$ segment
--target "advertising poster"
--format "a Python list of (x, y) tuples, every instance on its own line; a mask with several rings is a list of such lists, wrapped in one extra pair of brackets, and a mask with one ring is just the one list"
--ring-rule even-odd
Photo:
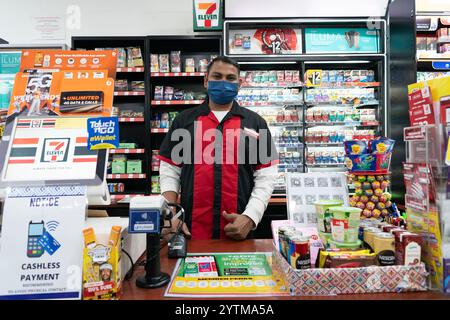
[(19, 72), (20, 67), (21, 55), (21, 51), (5, 51), (0, 53), (0, 138), (3, 134), (4, 124), (6, 122), (7, 114), (10, 103), (11, 98), (14, 85), (14, 80), (17, 72)]
[(417, 84), (418, 86), (408, 94), (409, 102), (409, 112), (410, 122), (411, 126), (422, 125), (428, 125), (435, 124), (435, 119), (434, 110), (429, 87), (423, 82)]
[(31, 50), (23, 50), (20, 71), (24, 71), (30, 69), (52, 69), (72, 71), (77, 70), (91, 70), (95, 71), (108, 69), (108, 77), (115, 79), (118, 53), (117, 50), (91, 51), (52, 50), (46, 50), (33, 49)]
[(197, 297), (201, 298), (212, 297), (249, 297), (289, 295), (289, 290), (280, 276), (272, 272), (271, 264), (272, 262), (272, 253), (203, 253), (201, 254), (190, 254), (185, 258), (179, 260), (172, 274), (172, 278), (165, 294), (166, 297)]
[(88, 137), (88, 146), (89, 150), (94, 150), (107, 149), (118, 148), (120, 140), (119, 137), (119, 123), (117, 117), (100, 117), (98, 118), (91, 118), (87, 119)]
[(380, 39), (378, 31), (362, 28), (305, 28), (305, 54), (326, 53), (380, 53)]
[(2, 232), (0, 251), (0, 300), (9, 299), (81, 299), (81, 286), (83, 247), (82, 229), (84, 225), (86, 206), (86, 187), (76, 186), (57, 186), (53, 187), (38, 187), (10, 188), (4, 206)]
[(110, 116), (112, 112), (113, 97), (114, 91), (114, 82), (112, 78), (106, 77), (107, 70), (99, 70), (95, 71), (89, 70), (60, 71), (43, 69), (31, 69), (26, 72), (17, 73), (13, 90), (12, 97), (8, 112), (8, 116), (24, 115), (25, 116), (56, 116), (87, 115)]
[(301, 29), (297, 28), (280, 27), (278, 28), (263, 28), (255, 29), (233, 30), (229, 30), (229, 36), (228, 51), (230, 55), (283, 55), (302, 54), (302, 40)]
[(314, 203), (319, 200), (343, 200), (344, 206), (348, 206), (349, 195), (348, 194), (347, 181), (345, 173), (337, 173), (327, 172), (325, 173), (315, 172), (309, 173), (289, 173), (286, 175), (287, 195), (287, 203), (288, 219), (294, 221), (295, 224), (299, 224), (305, 226), (317, 226), (316, 209)]
[(54, 117), (48, 118), (17, 119), (16, 129), (11, 138), (10, 147), (6, 156), (7, 161), (4, 165), (4, 169), (2, 173), (2, 180), (6, 182), (10, 181), (49, 180), (58, 181), (67, 180), (94, 179), (96, 174), (97, 160), (97, 151), (89, 151), (88, 146), (87, 118), (68, 118)]

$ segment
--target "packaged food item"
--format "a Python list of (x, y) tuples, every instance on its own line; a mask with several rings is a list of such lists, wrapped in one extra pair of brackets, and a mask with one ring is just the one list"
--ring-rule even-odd
[(127, 48), (128, 62), (128, 67), (143, 67), (144, 65), (141, 50), (139, 47), (134, 47), (130, 48)]
[(361, 209), (352, 207), (332, 207), (329, 209), (332, 215), (331, 223), (331, 227), (332, 237), (334, 241), (344, 243), (354, 243), (358, 241), (358, 237)]
[(363, 237), (365, 246), (372, 250), (373, 250), (374, 246), (374, 238), (376, 234), (380, 232), (380, 229), (373, 227), (368, 227), (364, 229), (364, 235)]
[(108, 244), (108, 245), (113, 247), (117, 246), (118, 243), (120, 239), (122, 227), (120, 226), (112, 226), (109, 237)]
[(378, 265), (383, 266), (395, 265), (395, 243), (394, 237), (392, 234), (384, 232), (379, 232), (374, 235), (373, 244), (373, 248), (374, 252), (377, 256)]
[(150, 55), (151, 67), (151, 72), (158, 72), (160, 71), (159, 64), (159, 59), (158, 54), (152, 54)]
[(134, 159), (135, 160), (128, 160), (127, 163), (127, 174), (141, 174), (142, 172), (142, 160), (138, 160)]
[(164, 87), (162, 86), (155, 86), (154, 99), (157, 100), (164, 100)]
[(344, 255), (329, 257), (329, 260), (325, 264), (325, 268), (358, 268), (371, 266), (376, 265), (376, 258), (375, 254), (369, 254), (367, 255)]
[(160, 72), (165, 73), (166, 73), (170, 72), (169, 63), (169, 54), (160, 54), (159, 57), (159, 68)]
[(185, 72), (195, 72), (195, 62), (194, 58), (186, 58), (185, 63)]
[(160, 193), (159, 176), (152, 176), (151, 179), (151, 190), (152, 194), (158, 194)]
[(277, 76), (277, 80), (275, 80), (279, 83), (281, 83), (285, 82), (285, 72), (283, 71), (278, 71), (276, 72)]
[(346, 154), (351, 155), (361, 155), (367, 153), (367, 145), (366, 143), (362, 141), (357, 141), (354, 140), (350, 141), (346, 141), (344, 142), (345, 150)]
[(374, 140), (370, 141), (370, 148), (372, 152), (378, 154), (382, 154), (391, 153), (393, 149), (395, 142), (394, 140), (385, 138), (380, 138), (382, 139)]
[(291, 263), (292, 267), (298, 270), (307, 269), (311, 269), (310, 241), (310, 237), (306, 236), (299, 236), (292, 239), (291, 240), (294, 246), (294, 253), (291, 257)]
[(166, 86), (168, 87), (164, 87), (164, 100), (173, 100), (174, 90), (174, 88), (172, 87)]
[(119, 79), (120, 80), (116, 80), (114, 84), (115, 90), (117, 92), (129, 91), (128, 90), (128, 82), (127, 80)]
[(320, 200), (314, 203), (316, 211), (316, 213), (318, 224), (318, 229), (320, 232), (327, 233), (331, 233), (331, 223), (332, 215), (330, 211), (330, 208), (342, 206), (344, 204), (342, 200)]
[(85, 248), (93, 248), (95, 247), (97, 243), (95, 233), (93, 228), (91, 227), (83, 230), (83, 234), (84, 240)]
[(173, 100), (183, 100), (184, 98), (184, 90), (180, 89), (175, 89), (174, 91)]
[(117, 67), (121, 68), (122, 67), (126, 67), (127, 65), (127, 56), (125, 48), (117, 48), (118, 52), (117, 63)]
[(348, 249), (349, 250), (335, 249), (332, 249), (328, 250), (320, 250), (318, 255), (320, 259), (317, 259), (316, 266), (319, 268), (324, 268), (326, 265), (327, 260), (329, 260), (329, 257), (344, 256), (351, 256), (370, 255), (370, 251), (366, 249), (358, 249), (354, 250)]
[(234, 41), (234, 46), (237, 47), (242, 47), (243, 43), (242, 34), (235, 34)]
[(300, 71), (296, 70), (294, 72), (293, 70), (292, 81), (295, 85), (296, 84), (300, 83)]
[(243, 36), (243, 45), (242, 45), (244, 49), (250, 49), (251, 47), (251, 37), (249, 36)]
[(398, 264), (403, 265), (418, 265), (421, 261), (421, 248), (423, 240), (421, 235), (409, 232), (404, 232), (399, 234), (399, 245), (397, 246), (399, 250), (399, 257)]
[(131, 91), (140, 92), (144, 92), (145, 90), (145, 85), (144, 81), (131, 81), (131, 85), (130, 87)]
[(293, 81), (293, 71), (287, 70), (285, 72), (285, 82), (290, 83), (294, 82)]
[(170, 66), (171, 72), (177, 72), (175, 73), (181, 72), (181, 52), (179, 51), (171, 51), (170, 56)]
[(199, 62), (199, 72), (207, 72), (207, 68), (209, 63), (208, 59), (200, 59)]

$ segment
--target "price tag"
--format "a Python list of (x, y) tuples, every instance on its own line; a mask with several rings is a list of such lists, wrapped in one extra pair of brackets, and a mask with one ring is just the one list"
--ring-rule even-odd
[(307, 80), (307, 86), (312, 87), (316, 87), (321, 86), (322, 82), (322, 70), (307, 70), (306, 76)]

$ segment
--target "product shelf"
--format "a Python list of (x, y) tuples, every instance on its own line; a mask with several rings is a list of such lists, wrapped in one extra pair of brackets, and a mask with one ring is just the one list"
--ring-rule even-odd
[(303, 88), (305, 84), (301, 83), (294, 83), (281, 82), (277, 83), (269, 83), (265, 84), (259, 83), (243, 83), (241, 86), (242, 89), (248, 89), (246, 88), (252, 89), (256, 89), (261, 88), (259, 89), (276, 88)]
[(146, 174), (108, 174), (107, 177), (107, 179), (142, 179), (146, 179)]
[(375, 100), (371, 101), (364, 101), (363, 103), (357, 104), (345, 104), (334, 102), (322, 102), (306, 101), (306, 105), (309, 107), (350, 107), (354, 108), (372, 106), (379, 106), (379, 101)]
[(201, 77), (206, 75), (206, 72), (151, 72), (151, 77)]
[(302, 127), (303, 125), (303, 123), (301, 122), (271, 122), (273, 123), (268, 123), (268, 126), (279, 127)]
[(145, 122), (144, 117), (119, 117), (119, 122)]
[(343, 147), (344, 145), (343, 141), (342, 143), (306, 143), (306, 146), (309, 147)]
[(448, 43), (450, 43), (450, 36), (441, 36), (443, 37), (439, 37), (437, 40), (437, 44)]
[(203, 100), (152, 100), (151, 103), (151, 105), (196, 105), (201, 104), (205, 101)]
[(116, 91), (115, 93), (114, 91), (114, 96), (145, 96), (145, 92), (141, 91)]
[(381, 83), (379, 82), (347, 82), (345, 83), (339, 83), (335, 85), (321, 86), (311, 86), (305, 87), (308, 89), (348, 89), (365, 88), (376, 87), (380, 87)]
[(152, 128), (151, 131), (151, 133), (166, 133), (170, 130), (167, 128), (162, 129), (160, 128)]
[(377, 121), (367, 121), (365, 122), (306, 122), (307, 127), (308, 126), (338, 126), (357, 127), (364, 127), (379, 126), (379, 122)]
[(334, 167), (338, 167), (346, 165), (343, 163), (336, 163), (320, 164), (313, 164), (307, 163), (305, 164), (309, 167), (325, 168)]
[(296, 101), (276, 102), (265, 102), (267, 101), (261, 102), (239, 102), (238, 100), (238, 104), (242, 107), (256, 107), (273, 106), (277, 106), (296, 105), (300, 105), (304, 103), (301, 101)]
[(141, 73), (145, 71), (145, 68), (143, 67), (118, 67), (117, 69), (116, 67), (116, 72), (123, 73)]
[(145, 153), (145, 149), (122, 149), (118, 148), (120, 149), (110, 149), (109, 152), (111, 154), (141, 154)]

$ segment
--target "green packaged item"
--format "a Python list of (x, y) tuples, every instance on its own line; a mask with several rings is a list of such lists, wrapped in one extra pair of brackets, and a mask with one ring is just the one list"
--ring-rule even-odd
[(329, 243), (330, 249), (340, 249), (353, 250), (360, 249), (362, 245), (362, 241), (358, 240), (352, 243), (343, 243), (335, 241), (331, 239), (330, 238)]
[(128, 160), (127, 163), (127, 173), (130, 174), (141, 174), (142, 172), (142, 160)]
[(357, 242), (359, 230), (361, 209), (352, 207), (330, 207), (329, 210), (332, 216), (331, 223), (331, 227), (332, 239), (337, 242), (344, 243), (353, 243)]
[(112, 174), (125, 174), (126, 172), (126, 163), (128, 162), (122, 161), (113, 161), (112, 164)]
[(331, 214), (328, 210), (332, 207), (336, 207), (344, 205), (342, 200), (320, 200), (314, 203), (316, 209), (316, 213), (318, 224), (318, 228), (319, 232), (330, 233), (331, 233)]
[(122, 149), (133, 149), (137, 148), (137, 147), (136, 143), (119, 143), (119, 148)]
[(331, 233), (329, 233), (319, 232), (319, 236), (321, 240), (323, 243), (325, 249), (329, 249), (330, 247), (330, 241), (332, 241), (332, 237)]

